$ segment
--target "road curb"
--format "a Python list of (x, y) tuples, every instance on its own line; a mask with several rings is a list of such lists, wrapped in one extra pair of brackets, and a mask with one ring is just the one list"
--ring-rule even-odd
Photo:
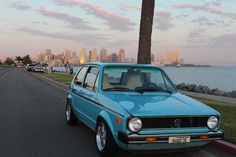
[(61, 89), (66, 92), (68, 91), (69, 86), (62, 83), (46, 77), (35, 73), (32, 73), (33, 77), (34, 77), (42, 81), (46, 82), (51, 85)]
[(211, 144), (217, 147), (219, 147), (228, 151), (234, 154), (236, 154), (236, 145), (232, 143), (222, 140), (217, 140), (212, 142), (211, 143)]

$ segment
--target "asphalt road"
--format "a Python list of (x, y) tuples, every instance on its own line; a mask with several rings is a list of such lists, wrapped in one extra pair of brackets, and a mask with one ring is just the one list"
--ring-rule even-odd
[[(31, 74), (21, 69), (16, 69), (0, 68), (0, 157), (94, 157), (99, 156), (95, 150), (94, 133), (81, 123), (74, 127), (67, 126), (64, 117), (64, 108), (66, 97), (66, 92), (61, 89), (51, 85), (44, 81), (41, 81)], [(178, 157), (233, 157), (233, 155), (210, 145), (199, 152), (183, 153), (178, 153)], [(129, 156), (150, 156), (171, 157), (175, 157), (177, 154), (150, 154), (146, 155), (138, 154), (133, 154), (126, 152), (120, 152), (115, 156), (120, 156), (124, 157)]]

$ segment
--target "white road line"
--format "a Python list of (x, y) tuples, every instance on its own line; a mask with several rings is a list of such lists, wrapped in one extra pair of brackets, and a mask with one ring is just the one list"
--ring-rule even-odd
[(2, 76), (1, 77), (2, 79), (6, 77), (11, 71), (9, 71)]

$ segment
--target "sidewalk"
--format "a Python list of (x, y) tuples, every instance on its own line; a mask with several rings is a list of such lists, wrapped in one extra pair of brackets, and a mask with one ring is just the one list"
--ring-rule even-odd
[(231, 104), (236, 105), (236, 98), (233, 98), (222, 96), (213, 95), (205, 94), (198, 93), (186, 91), (178, 90), (179, 92), (185, 95), (196, 97), (200, 98), (204, 98), (206, 99), (218, 101), (227, 103)]

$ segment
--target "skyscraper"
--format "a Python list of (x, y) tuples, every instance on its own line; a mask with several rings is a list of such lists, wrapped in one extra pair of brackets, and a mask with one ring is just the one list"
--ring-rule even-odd
[(72, 51), (71, 59), (71, 63), (74, 64), (78, 64), (77, 61), (77, 56), (76, 58), (77, 54), (76, 56), (76, 51)]
[(167, 54), (167, 57), (166, 62), (167, 60), (167, 64), (174, 64), (178, 63), (178, 58), (180, 57), (179, 52), (178, 50), (171, 50), (173, 51), (169, 51)]
[(43, 53), (39, 53), (37, 57), (37, 62), (43, 63), (44, 62), (44, 58), (45, 58)]
[(92, 49), (89, 54), (89, 61), (92, 62), (96, 62), (98, 57), (97, 54), (97, 49)]
[(111, 54), (111, 61), (113, 62), (117, 62), (118, 61), (118, 57), (116, 53), (115, 52)]
[(63, 53), (63, 63), (65, 64), (70, 63), (71, 53), (71, 51), (66, 49), (65, 49)]
[(118, 57), (118, 61), (121, 62), (125, 62), (125, 51), (122, 47), (119, 51)]
[(44, 61), (47, 63), (51, 61), (51, 57), (52, 53), (51, 54), (51, 49), (46, 49), (44, 55)]
[(100, 52), (100, 61), (103, 62), (107, 61), (107, 50), (104, 48), (102, 48)]
[(165, 63), (165, 61), (163, 53), (158, 53), (156, 60), (156, 64), (159, 65), (164, 65)]
[(80, 64), (85, 64), (83, 63), (87, 62), (86, 57), (86, 50), (84, 47), (80, 52), (80, 57), (79, 58)]

